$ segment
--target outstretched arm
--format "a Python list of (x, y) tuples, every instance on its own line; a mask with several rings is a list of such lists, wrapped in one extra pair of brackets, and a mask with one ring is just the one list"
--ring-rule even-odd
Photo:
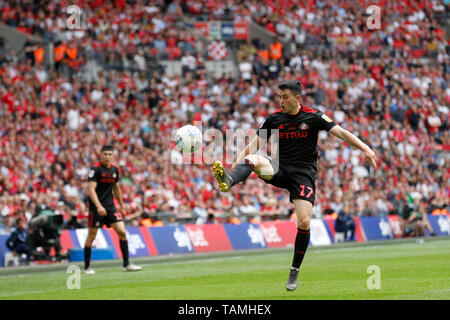
[(375, 153), (371, 150), (369, 146), (368, 146), (352, 133), (344, 129), (338, 125), (337, 125), (332, 128), (328, 131), (337, 137), (341, 139), (347, 143), (363, 151), (367, 161), (368, 161), (372, 164), (374, 168), (377, 168), (376, 162), (376, 158)]

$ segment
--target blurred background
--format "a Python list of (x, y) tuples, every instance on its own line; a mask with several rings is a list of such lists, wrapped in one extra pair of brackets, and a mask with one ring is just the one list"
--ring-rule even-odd
[[(20, 218), (36, 230), (45, 224), (57, 235), (60, 230), (87, 227), (87, 172), (97, 162), (100, 148), (105, 142), (115, 145), (115, 163), (121, 170), (121, 186), (126, 206), (126, 225), (147, 226), (186, 223), (237, 223), (284, 219), (295, 220), (287, 192), (275, 188), (254, 177), (237, 186), (228, 195), (219, 192), (209, 164), (183, 164), (181, 154), (174, 150), (171, 135), (178, 127), (191, 122), (201, 123), (203, 130), (256, 129), (278, 106), (276, 95), (278, 81), (297, 78), (303, 85), (303, 104), (321, 109), (337, 123), (354, 133), (375, 150), (379, 168), (375, 173), (364, 160), (363, 154), (324, 132), (319, 137), (319, 169), (313, 218), (336, 217), (343, 214), (350, 217), (399, 215), (403, 236), (420, 235), (426, 227), (426, 214), (449, 214), (450, 147), (448, 122), (450, 95), (448, 24), (449, 1), (318, 1), (237, 1), (182, 0), (150, 1), (119, 0), (65, 1), (13, 0), (0, 3), (0, 234), (11, 234)], [(374, 3), (382, 9), (380, 29), (368, 30), (366, 8)], [(79, 6), (79, 26), (71, 31), (68, 24), (70, 4)], [(63, 219), (49, 218), (40, 224), (32, 219), (42, 217), (43, 211), (46, 217), (59, 216)]]

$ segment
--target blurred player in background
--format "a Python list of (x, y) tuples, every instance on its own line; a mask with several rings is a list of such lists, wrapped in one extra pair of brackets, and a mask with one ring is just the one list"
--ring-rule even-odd
[[(297, 218), (297, 233), (294, 248), (294, 254), (286, 289), (290, 291), (297, 289), (299, 270), (310, 240), (310, 220), (315, 197), (315, 181), (317, 170), (317, 144), (319, 131), (324, 130), (328, 131), (352, 146), (362, 150), (367, 160), (376, 168), (376, 158), (374, 152), (358, 138), (332, 121), (328, 116), (316, 109), (300, 104), (302, 89), (301, 82), (289, 80), (278, 84), (278, 95), (281, 108), (268, 117), (253, 139), (239, 156), (231, 168), (230, 174), (226, 173), (222, 163), (218, 160), (214, 164), (213, 171), (222, 192), (228, 192), (232, 186), (246, 179), (253, 171), (266, 183), (288, 190), (290, 194), (290, 200), (294, 205)], [(269, 140), (272, 130), (278, 130), (278, 155), (273, 159), (255, 153)]]
[[(86, 274), (94, 274), (95, 272), (90, 266), (91, 252), (92, 244), (97, 234), (98, 229), (104, 225), (113, 228), (119, 237), (121, 250), (123, 258), (123, 267), (124, 271), (138, 271), (142, 268), (129, 263), (128, 243), (125, 226), (122, 215), (123, 211), (123, 202), (122, 195), (119, 184), (119, 171), (117, 167), (112, 165), (113, 153), (114, 149), (112, 145), (104, 145), (101, 150), (100, 158), (100, 162), (91, 168), (88, 174), (88, 183), (87, 192), (89, 199), (89, 222), (88, 235), (86, 240), (84, 249), (85, 271)], [(115, 197), (119, 203), (120, 209), (120, 213), (116, 208), (114, 204), (113, 197)]]

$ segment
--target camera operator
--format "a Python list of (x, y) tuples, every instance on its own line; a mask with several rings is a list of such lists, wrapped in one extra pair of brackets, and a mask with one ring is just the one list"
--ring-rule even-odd
[[(39, 205), (33, 218), (29, 222), (29, 235), (33, 253), (39, 255), (37, 248), (42, 247), (44, 255), (40, 257), (44, 260), (61, 260), (61, 246), (60, 241), (61, 229), (62, 229), (64, 220), (62, 215), (55, 212), (47, 201), (44, 201), (45, 204)], [(50, 251), (53, 246), (55, 253), (55, 257), (50, 257)]]

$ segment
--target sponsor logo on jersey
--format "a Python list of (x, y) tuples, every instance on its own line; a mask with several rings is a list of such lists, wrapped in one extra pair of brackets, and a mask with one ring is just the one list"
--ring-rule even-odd
[(299, 132), (280, 132), (279, 134), (279, 138), (282, 139), (289, 139), (302, 138), (306, 138), (308, 135), (308, 131), (303, 131)]

